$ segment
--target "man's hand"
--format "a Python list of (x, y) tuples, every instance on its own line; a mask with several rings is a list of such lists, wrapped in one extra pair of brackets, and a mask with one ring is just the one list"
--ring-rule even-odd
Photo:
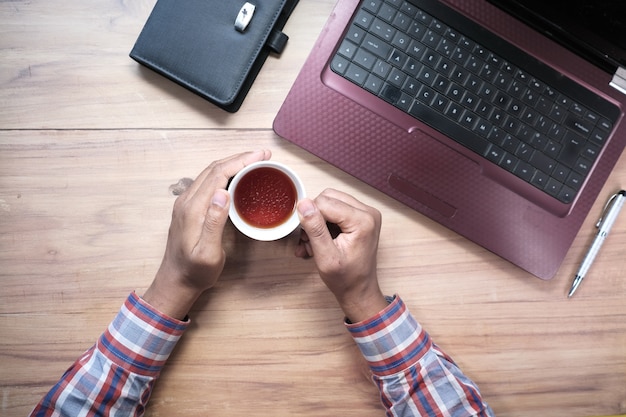
[(226, 187), (229, 179), (246, 166), (254, 162), (271, 159), (271, 151), (264, 150), (239, 154), (214, 162), (201, 173), (198, 177), (177, 199), (174, 206), (164, 258), (152, 284), (142, 298), (162, 312), (172, 317), (180, 319), (184, 318), (193, 304), (203, 291), (215, 285), (223, 269), (225, 262), (225, 254), (222, 244), (223, 230), (228, 217), (230, 199)]
[[(304, 199), (298, 203), (302, 232), (301, 242), (296, 250), (296, 256), (303, 257), (312, 256), (323, 281), (335, 296), (347, 317), (354, 323), (368, 319), (384, 309), (387, 303), (378, 285), (376, 256), (381, 225), (381, 215), (379, 211), (362, 203), (351, 196), (335, 190), (327, 189), (314, 200)], [(334, 238), (326, 222), (336, 225), (340, 232)]]

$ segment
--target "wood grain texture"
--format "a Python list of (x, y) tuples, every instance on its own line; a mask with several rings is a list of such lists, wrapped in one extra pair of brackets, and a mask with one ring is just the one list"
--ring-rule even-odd
[[(182, 177), (194, 177), (213, 160), (251, 148), (271, 148), (275, 159), (296, 169), (312, 197), (327, 187), (339, 188), (382, 210), (383, 222), (379, 256), (381, 286), (387, 294), (399, 293), (436, 341), (478, 385), (498, 416), (583, 416), (626, 413), (626, 215), (620, 217), (585, 282), (572, 300), (565, 298), (572, 277), (594, 234), (594, 224), (604, 202), (598, 200), (555, 279), (542, 282), (278, 137), (270, 130), (273, 118), (333, 7), (333, 0), (302, 0), (285, 30), (291, 38), (283, 57), (270, 57), (240, 112), (230, 115), (139, 66), (127, 56), (155, 1), (87, 0), (71, 4), (57, 0), (0, 2), (0, 347), (0, 416), (26, 415), (75, 358), (88, 348), (111, 320), (130, 291), (142, 292), (150, 283), (163, 253), (174, 196), (168, 188)], [(193, 324), (174, 353), (154, 391), (147, 416), (380, 416), (384, 415), (366, 367), (343, 325), (340, 308), (316, 275), (313, 263), (293, 257), (297, 234), (275, 243), (251, 242), (228, 225), (224, 239), (229, 261), (217, 287), (199, 300), (191, 314)], [(626, 185), (626, 157), (622, 157), (601, 195), (605, 196)]]

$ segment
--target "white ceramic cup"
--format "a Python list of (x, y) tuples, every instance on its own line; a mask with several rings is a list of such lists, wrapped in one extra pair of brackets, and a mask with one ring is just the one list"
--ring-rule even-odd
[[(295, 172), (284, 164), (272, 161), (261, 161), (250, 164), (237, 173), (228, 186), (231, 202), (229, 210), (229, 217), (237, 229), (250, 238), (261, 241), (271, 241), (280, 239), (288, 235), (298, 227), (300, 222), (296, 208), (297, 202), (306, 196), (302, 182)], [(283, 184), (284, 175), (292, 183), (295, 196), (291, 210), (284, 219), (273, 225), (264, 225), (260, 226), (249, 218), (246, 220), (242, 217), (242, 213), (246, 213), (246, 209), (241, 207), (240, 203), (245, 201), (252, 202), (243, 204), (248, 207), (255, 207), (247, 211), (258, 213), (260, 209), (272, 211), (263, 201), (271, 201), (281, 200), (282, 205), (284, 197), (276, 197), (283, 194), (276, 194), (272, 186), (268, 188), (268, 184)], [(250, 186), (254, 178), (258, 179), (259, 175), (265, 175), (264, 179), (256, 182), (262, 184), (258, 190), (252, 190)], [(263, 168), (269, 168), (279, 171), (283, 176), (274, 172), (262, 171), (252, 172)], [(251, 190), (263, 194), (258, 197), (251, 194)], [(288, 212), (288, 207), (284, 206), (283, 211)]]

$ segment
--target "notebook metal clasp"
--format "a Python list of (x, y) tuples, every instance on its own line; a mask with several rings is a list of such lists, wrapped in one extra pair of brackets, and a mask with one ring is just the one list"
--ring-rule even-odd
[(242, 33), (246, 30), (251, 21), (255, 11), (256, 6), (248, 2), (246, 2), (242, 7), (239, 12), (234, 25), (236, 30)]

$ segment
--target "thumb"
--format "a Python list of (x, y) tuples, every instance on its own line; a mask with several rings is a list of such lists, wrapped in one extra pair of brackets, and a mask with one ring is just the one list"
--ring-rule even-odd
[(312, 249), (314, 257), (316, 255), (323, 257), (329, 255), (335, 248), (332, 237), (329, 230), (325, 219), (316, 205), (312, 200), (306, 198), (298, 202), (297, 208), (300, 218), (301, 228), (305, 231)]
[(211, 199), (209, 207), (205, 218), (204, 227), (204, 232), (210, 236), (214, 236), (218, 238), (217, 241), (221, 241), (225, 223), (227, 221), (229, 210), (229, 203), (230, 197), (227, 191), (223, 189), (217, 189)]

